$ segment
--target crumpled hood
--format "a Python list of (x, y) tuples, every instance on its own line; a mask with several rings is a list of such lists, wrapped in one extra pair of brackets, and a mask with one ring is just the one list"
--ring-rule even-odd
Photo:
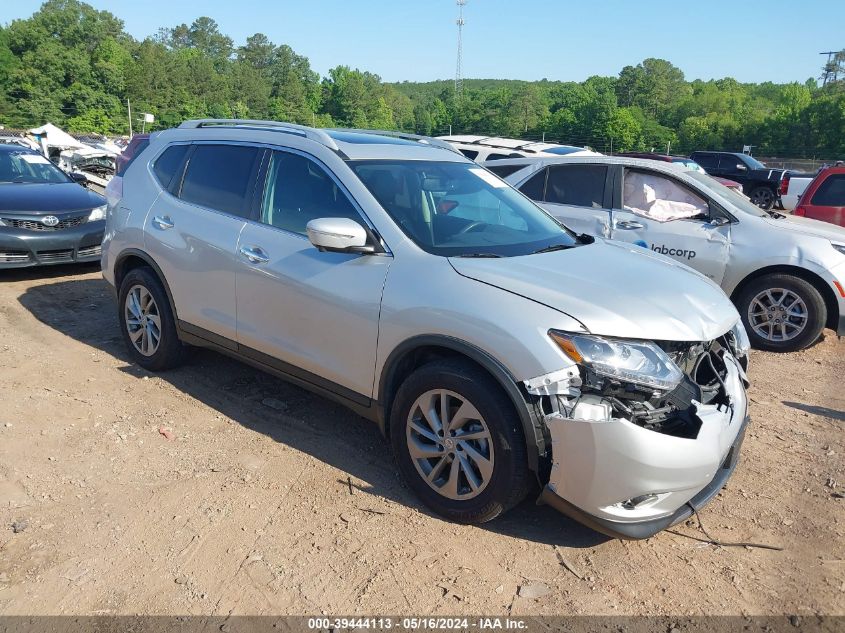
[(829, 240), (841, 244), (845, 244), (845, 228), (829, 223), (809, 218), (798, 216), (787, 215), (786, 217), (778, 219), (768, 217), (763, 219), (767, 224), (776, 228), (794, 233), (799, 233)]
[(35, 214), (52, 213), (90, 209), (105, 204), (105, 199), (98, 195), (75, 183), (28, 183), (24, 184), (8, 183), (0, 184), (0, 211), (14, 212), (18, 214), (31, 213)]
[(723, 290), (704, 276), (684, 266), (640, 248), (597, 239), (595, 243), (561, 251), (517, 257), (491, 259), (473, 258), (450, 258), (450, 263), (459, 274), (533, 300), (564, 313), (582, 323), (591, 333), (626, 338), (655, 340), (692, 341), (713, 340), (728, 331), (740, 317)]

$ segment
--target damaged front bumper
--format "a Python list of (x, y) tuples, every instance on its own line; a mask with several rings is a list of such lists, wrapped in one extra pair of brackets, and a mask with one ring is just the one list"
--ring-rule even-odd
[(615, 538), (643, 539), (684, 520), (712, 499), (721, 489), (734, 470), (748, 420), (744, 370), (732, 356), (726, 354), (724, 387), (730, 404), (692, 404), (700, 426), (695, 437), (681, 437), (652, 430), (618, 417), (606, 421), (575, 419), (558, 412), (545, 417), (552, 442), (552, 466), (549, 481), (539, 500), (592, 528)]

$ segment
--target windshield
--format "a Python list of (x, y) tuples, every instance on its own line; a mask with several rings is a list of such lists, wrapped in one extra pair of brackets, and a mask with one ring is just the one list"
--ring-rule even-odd
[(71, 182), (66, 175), (42, 155), (26, 151), (0, 152), (0, 183), (50, 183), (55, 184)]
[(404, 160), (386, 161), (358, 161), (349, 163), (358, 177), (406, 235), (427, 252), (441, 256), (492, 257), (527, 255), (543, 249), (567, 248), (579, 244), (576, 236), (544, 211), (496, 176), (473, 163), (414, 161)]
[(710, 176), (709, 175), (693, 171), (688, 173), (690, 176), (700, 182), (708, 188), (715, 191), (725, 198), (740, 210), (752, 215), (759, 217), (765, 217), (769, 214), (754, 204), (746, 197), (737, 191), (725, 186)]

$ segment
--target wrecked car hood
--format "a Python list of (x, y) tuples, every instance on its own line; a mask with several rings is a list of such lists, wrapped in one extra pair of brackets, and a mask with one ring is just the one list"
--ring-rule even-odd
[(525, 256), (492, 259), (468, 258), (449, 258), (450, 263), (459, 274), (541, 303), (580, 321), (591, 333), (625, 338), (682, 341), (702, 341), (715, 339), (730, 329), (740, 316), (719, 286), (687, 267), (641, 249), (597, 239), (595, 243), (566, 250)]

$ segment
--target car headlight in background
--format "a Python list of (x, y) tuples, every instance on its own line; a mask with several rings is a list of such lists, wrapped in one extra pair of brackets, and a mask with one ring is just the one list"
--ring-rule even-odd
[(832, 247), (844, 255), (845, 255), (845, 244), (839, 244), (831, 243)]
[(733, 351), (736, 357), (739, 358), (745, 357), (750, 352), (751, 344), (745, 328), (740, 318), (730, 331), (735, 348)]
[(549, 335), (567, 356), (580, 365), (591, 370), (599, 375), (651, 388), (668, 391), (674, 389), (682, 380), (683, 374), (680, 369), (663, 350), (653, 343), (646, 341), (634, 341), (615, 339), (583, 334), (574, 334), (550, 330)]
[(107, 205), (103, 205), (92, 209), (88, 217), (88, 222), (93, 221), (105, 219), (106, 215)]

